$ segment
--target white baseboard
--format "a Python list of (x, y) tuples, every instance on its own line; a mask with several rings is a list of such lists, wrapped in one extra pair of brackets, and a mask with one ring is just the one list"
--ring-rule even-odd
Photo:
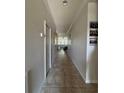
[(86, 83), (98, 83), (98, 80), (86, 80), (85, 84)]
[(81, 76), (84, 81), (86, 81), (86, 79), (82, 74), (75, 63), (73, 61), (73, 63), (77, 69)]
[(71, 60), (80, 74), (83, 80), (86, 81), (86, 79), (82, 74), (75, 63), (74, 62), (74, 61), (70, 55), (68, 56), (72, 59)]
[(71, 60), (77, 69), (80, 74), (82, 78), (85, 82), (86, 83), (98, 83), (98, 80), (86, 80), (86, 79), (82, 74), (77, 66), (74, 62), (74, 60), (69, 53), (68, 55), (71, 59)]
[(98, 80), (86, 80), (86, 79), (81, 73), (76, 64), (73, 62), (76, 67), (82, 78), (85, 82), (86, 83), (98, 83)]

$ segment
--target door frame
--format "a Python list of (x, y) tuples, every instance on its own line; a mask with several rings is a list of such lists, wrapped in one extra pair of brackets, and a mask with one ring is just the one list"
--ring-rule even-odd
[(44, 79), (46, 79), (46, 20), (44, 20)]
[(50, 52), (49, 50), (50, 56), (50, 61), (49, 59), (50, 63), (49, 61), (50, 65), (49, 63), (50, 68), (52, 68), (52, 35), (51, 28), (49, 28), (49, 32), (50, 40), (50, 44), (49, 48)]
[(46, 34), (47, 28), (47, 26), (49, 27), (49, 34), (50, 40), (49, 53), (49, 66), (51, 69), (52, 65), (52, 31), (51, 33), (52, 30), (51, 29), (47, 24), (47, 22), (48, 21), (44, 20), (44, 79), (46, 79), (47, 75), (47, 69), (46, 71), (47, 67), (46, 68), (47, 64), (47, 59), (46, 61), (47, 57), (47, 54), (46, 56), (47, 52), (47, 45), (46, 47), (47, 43), (47, 38), (46, 36), (47, 32)]

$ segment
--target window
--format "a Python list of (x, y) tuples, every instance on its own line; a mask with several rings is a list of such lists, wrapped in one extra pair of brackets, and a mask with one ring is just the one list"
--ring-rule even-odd
[(58, 45), (68, 45), (68, 38), (66, 37), (58, 37)]

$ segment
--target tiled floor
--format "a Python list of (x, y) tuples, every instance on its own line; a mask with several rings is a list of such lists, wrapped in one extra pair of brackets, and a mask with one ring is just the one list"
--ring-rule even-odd
[(42, 92), (40, 93), (97, 93), (97, 84), (85, 84), (76, 68), (75, 67), (72, 63), (68, 56), (63, 52), (65, 51), (61, 51), (59, 52), (58, 53), (58, 57), (57, 55), (56, 61), (53, 66), (53, 67), (50, 71), (47, 77), (47, 79), (43, 87), (42, 88)]

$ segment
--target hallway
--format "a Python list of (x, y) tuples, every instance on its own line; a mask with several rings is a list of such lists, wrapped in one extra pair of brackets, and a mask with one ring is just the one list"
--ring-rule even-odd
[[(25, 55), (25, 61), (26, 84), (26, 93), (97, 93), (98, 75), (98, 41), (97, 43), (98, 37), (98, 24), (97, 9), (98, 1), (96, 0), (26, 0), (26, 22), (25, 20), (26, 25), (25, 38), (26, 36)], [(67, 54), (62, 51), (57, 52), (57, 50), (62, 48), (66, 49), (67, 46)], [(46, 77), (47, 74), (47, 79)]]
[(50, 71), (47, 77), (47, 79), (44, 84), (41, 90), (43, 91), (40, 93), (97, 93), (97, 84), (85, 84), (76, 68), (71, 61), (67, 55), (63, 50), (62, 50), (58, 52), (55, 62), (53, 65), (53, 67)]

